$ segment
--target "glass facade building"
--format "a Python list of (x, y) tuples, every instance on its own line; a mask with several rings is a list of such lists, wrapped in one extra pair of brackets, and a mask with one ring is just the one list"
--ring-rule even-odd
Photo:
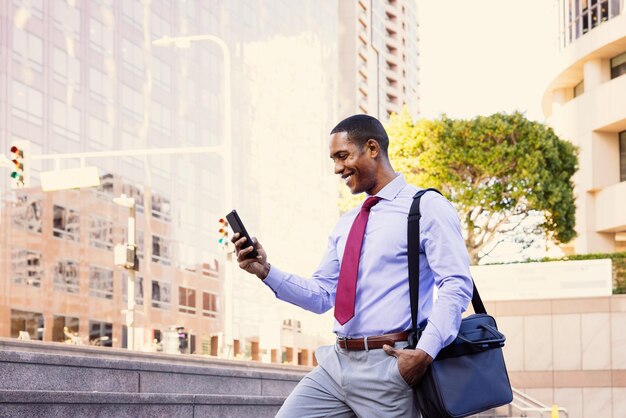
[[(86, 165), (97, 165), (102, 183), (98, 188), (43, 192), (39, 184), (42, 171), (79, 167), (81, 159), (32, 160), (30, 187), (11, 190), (8, 171), (0, 182), (0, 336), (121, 347), (129, 345), (124, 313), (128, 282), (126, 272), (113, 264), (113, 246), (126, 240), (128, 210), (112, 203), (122, 193), (135, 199), (139, 268), (135, 282), (137, 350), (164, 351), (164, 335), (175, 330), (187, 336), (179, 351), (270, 361), (312, 363), (312, 349), (330, 338), (331, 315), (319, 317), (275, 300), (273, 294), (259, 281), (237, 269), (217, 242), (218, 219), (235, 206), (249, 229), (264, 244), (273, 263), (303, 275), (310, 274), (321, 255), (338, 214), (336, 206), (337, 187), (327, 149), (327, 136), (336, 121), (337, 2), (296, 1), (260, 2), (247, 0), (221, 1), (8, 0), (0, 4), (0, 153), (7, 153), (13, 141), (27, 140), (33, 156), (124, 150), (219, 146), (225, 143), (227, 111), (232, 114), (232, 169), (229, 173), (222, 152), (86, 158)], [(216, 42), (196, 40), (185, 48), (154, 46), (153, 41), (164, 36), (182, 36), (210, 34), (223, 39), (230, 53), (231, 88), (226, 91), (224, 55)], [(226, 202), (227, 191), (232, 194), (232, 202)], [(232, 98), (230, 109), (226, 109), (227, 97)]]

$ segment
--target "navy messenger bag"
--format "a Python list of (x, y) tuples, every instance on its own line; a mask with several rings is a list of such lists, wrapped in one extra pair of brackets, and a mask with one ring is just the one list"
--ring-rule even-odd
[[(498, 331), (494, 318), (488, 315), (474, 283), (472, 303), (475, 313), (463, 319), (456, 339), (441, 350), (415, 388), (419, 408), (423, 418), (462, 418), (510, 403), (513, 397), (502, 351), (506, 337)], [(440, 192), (435, 189), (424, 189), (415, 194), (408, 218), (408, 252), (409, 280), (413, 336), (410, 347), (414, 348), (423, 329), (417, 329), (417, 314), (419, 295), (419, 237), (420, 201), (423, 194), (428, 191)]]

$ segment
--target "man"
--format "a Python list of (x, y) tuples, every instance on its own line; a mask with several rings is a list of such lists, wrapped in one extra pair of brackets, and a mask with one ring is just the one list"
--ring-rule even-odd
[[(388, 137), (381, 123), (375, 118), (365, 115), (356, 115), (343, 120), (330, 132), (330, 156), (335, 165), (335, 173), (341, 176), (353, 194), (365, 192), (368, 196), (362, 206), (343, 215), (330, 235), (327, 251), (311, 280), (284, 272), (269, 264), (263, 247), (255, 240), (258, 258), (246, 259), (253, 247), (242, 249), (245, 238), (233, 237), (240, 267), (257, 276), (274, 291), (278, 298), (317, 313), (323, 313), (335, 306), (334, 331), (338, 336), (336, 345), (320, 347), (315, 353), (319, 365), (299, 383), (278, 413), (278, 417), (418, 417), (412, 389), (441, 349), (455, 338), (461, 319), (461, 315), (471, 299), (472, 285), (469, 269), (469, 259), (462, 236), (458, 216), (450, 203), (436, 192), (426, 193), (421, 200), (420, 243), (420, 300), (418, 322), (427, 325), (415, 349), (405, 349), (411, 324), (407, 255), (407, 217), (414, 195), (419, 189), (406, 183), (402, 175), (395, 173), (388, 158)], [(433, 304), (433, 288), (438, 286), (437, 299)]]

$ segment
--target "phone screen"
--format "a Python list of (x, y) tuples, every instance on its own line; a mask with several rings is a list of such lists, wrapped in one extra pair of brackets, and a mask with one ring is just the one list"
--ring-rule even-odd
[[(225, 216), (230, 226), (234, 233), (239, 233), (241, 237), (246, 237), (246, 241), (243, 245), (241, 249), (249, 247), (254, 245), (250, 236), (244, 226), (236, 210), (233, 210)], [(246, 256), (246, 258), (255, 258), (259, 255), (255, 248), (251, 253)]]

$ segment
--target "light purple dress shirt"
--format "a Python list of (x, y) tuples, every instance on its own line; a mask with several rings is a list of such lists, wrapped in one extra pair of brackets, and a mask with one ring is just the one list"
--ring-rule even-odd
[[(342, 326), (334, 320), (334, 333), (346, 337), (361, 337), (378, 335), (411, 329), (407, 250), (407, 218), (414, 194), (420, 189), (406, 183), (403, 175), (399, 175), (376, 194), (383, 199), (372, 208), (364, 237), (358, 275), (354, 317)], [(439, 351), (456, 337), (463, 312), (471, 299), (473, 288), (469, 267), (469, 258), (462, 236), (458, 215), (450, 202), (435, 192), (428, 192), (421, 198), (420, 241), (420, 283), (418, 324), (427, 318), (429, 323), (416, 346), (435, 358)], [(327, 249), (319, 266), (310, 279), (283, 272), (273, 265), (264, 281), (274, 292), (278, 298), (316, 313), (326, 312), (334, 306), (341, 261), (350, 228), (361, 207), (357, 207), (342, 216), (330, 235)], [(436, 302), (432, 295), (436, 285), (438, 289)]]

